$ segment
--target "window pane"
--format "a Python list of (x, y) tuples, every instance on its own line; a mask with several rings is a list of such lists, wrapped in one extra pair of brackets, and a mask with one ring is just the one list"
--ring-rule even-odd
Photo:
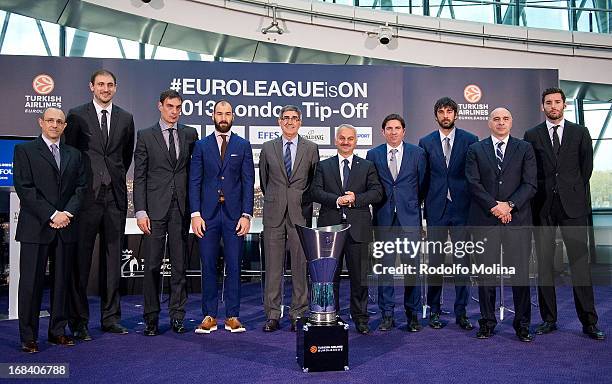
[[(4, 42), (1, 53), (8, 54), (19, 55), (17, 54), (31, 55), (48, 56), (35, 20), (30, 18), (16, 14), (10, 14), (10, 20), (7, 29)], [(1, 21), (4, 22), (4, 16)]]
[(599, 146), (594, 157), (594, 171), (590, 182), (591, 188), (592, 206), (594, 209), (599, 208), (612, 208), (612, 163), (610, 160), (610, 154), (612, 151), (612, 139), (608, 139), (604, 140), (599, 140)]

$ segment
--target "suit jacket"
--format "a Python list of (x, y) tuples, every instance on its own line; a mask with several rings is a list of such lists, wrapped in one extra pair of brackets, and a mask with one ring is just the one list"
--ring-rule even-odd
[(178, 124), (177, 131), (179, 146), (179, 152), (175, 167), (172, 166), (169, 152), (159, 122), (152, 127), (138, 131), (136, 147), (134, 154), (134, 205), (135, 211), (146, 211), (151, 220), (161, 220), (166, 216), (175, 191), (180, 212), (184, 215), (189, 211), (187, 198), (188, 174), (191, 156), (195, 143), (198, 139), (197, 131), (193, 128)]
[[(372, 241), (370, 204), (376, 204), (382, 200), (384, 192), (377, 175), (376, 168), (372, 162), (354, 155), (350, 175), (346, 189), (355, 193), (355, 206), (345, 208), (347, 221), (351, 226), (349, 232), (354, 241), (361, 242), (367, 242)], [(337, 198), (344, 194), (341, 181), (338, 155), (318, 162), (311, 191), (312, 200), (321, 204), (317, 225), (321, 227), (340, 224), (342, 219), (341, 210), (337, 208), (336, 203)]]
[(379, 179), (384, 189), (383, 199), (374, 205), (374, 225), (381, 226), (391, 226), (393, 218), (394, 206), (399, 221), (402, 226), (421, 226), (421, 219), (420, 204), (423, 190), (426, 167), (425, 152), (420, 148), (411, 144), (403, 142), (403, 153), (399, 172), (394, 182), (388, 164), (387, 144), (382, 144), (368, 151), (366, 159), (373, 162), (377, 170)]
[(456, 212), (462, 213), (461, 217), (454, 218), (466, 223), (470, 200), (465, 172), (465, 161), (469, 145), (478, 141), (477, 136), (456, 127), (448, 168), (445, 160), (439, 131), (437, 130), (420, 139), (419, 146), (425, 150), (427, 159), (427, 169), (425, 181), (425, 215), (428, 225), (435, 225), (442, 217), (445, 211), (447, 199), (447, 193), (450, 189), (451, 199), (457, 208)]
[(471, 145), (468, 150), (465, 169), (471, 200), (468, 219), (468, 224), (475, 226), (488, 226), (501, 225), (500, 221), (489, 211), (500, 201), (511, 201), (516, 205), (512, 212), (512, 221), (507, 225), (516, 226), (529, 226), (532, 222), (530, 201), (536, 191), (536, 162), (533, 149), (530, 144), (522, 140), (510, 136), (506, 147), (501, 171), (498, 170), (493, 143), (490, 137)]
[(225, 200), (225, 207), (232, 220), (238, 220), (242, 213), (253, 214), (254, 184), (254, 166), (251, 146), (248, 141), (233, 133), (229, 137), (224, 160), (221, 161), (220, 153), (214, 133), (196, 142), (192, 157), (190, 170), (189, 196), (191, 212), (199, 212), (204, 220), (211, 219), (217, 212), (219, 193), (223, 192)]
[(64, 144), (60, 144), (60, 170), (57, 166), (52, 154), (40, 135), (35, 140), (17, 145), (14, 152), (14, 186), (20, 200), (20, 210), (16, 233), (16, 240), (21, 242), (45, 244), (49, 244), (58, 233), (64, 242), (76, 242), (78, 233), (73, 218), (67, 227), (60, 229), (54, 229), (49, 226), (50, 218), (56, 210), (61, 212), (66, 210), (77, 218), (86, 189), (86, 176), (82, 161), (82, 154), (76, 149)]
[(88, 199), (94, 199), (97, 195), (105, 172), (109, 172), (112, 185), (113, 193), (119, 209), (127, 210), (127, 197), (126, 174), (130, 166), (134, 149), (134, 124), (132, 115), (113, 103), (110, 119), (110, 130), (106, 147), (102, 143), (102, 134), (93, 101), (87, 103), (69, 110), (67, 120), (67, 126), (64, 132), (65, 143), (79, 149), (82, 153), (88, 180)]
[(295, 159), (290, 178), (288, 178), (284, 163), (284, 155), (282, 136), (263, 144), (259, 161), (260, 186), (264, 195), (263, 224), (267, 226), (276, 227), (281, 224), (286, 212), (293, 224), (306, 225), (310, 226), (312, 221), (312, 211), (313, 205), (305, 192), (310, 188), (314, 175), (316, 165), (319, 161), (318, 145), (300, 136), (298, 140)]
[(545, 122), (527, 131), (524, 137), (534, 148), (537, 164), (537, 180), (538, 190), (533, 200), (534, 217), (537, 224), (544, 222), (549, 213), (553, 197), (553, 190), (556, 183), (561, 203), (565, 211), (570, 218), (580, 217), (590, 213), (589, 196), (589, 182), (593, 169), (593, 153), (591, 137), (586, 127), (565, 120), (561, 145), (558, 158), (553, 153), (552, 143)]

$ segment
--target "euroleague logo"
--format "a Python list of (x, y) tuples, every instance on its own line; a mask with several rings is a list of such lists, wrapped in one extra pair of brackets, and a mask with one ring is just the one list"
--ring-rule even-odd
[(313, 346), (310, 347), (309, 351), (314, 354), (315, 353), (317, 352), (317, 347), (313, 345)]
[(53, 78), (49, 75), (45, 74), (39, 74), (33, 79), (32, 86), (35, 92), (40, 95), (48, 95), (53, 91), (54, 87), (54, 82)]
[(467, 85), (464, 89), (464, 98), (470, 103), (476, 103), (481, 100), (482, 96), (482, 92), (479, 86), (478, 86), (474, 84), (469, 84), (471, 85)]

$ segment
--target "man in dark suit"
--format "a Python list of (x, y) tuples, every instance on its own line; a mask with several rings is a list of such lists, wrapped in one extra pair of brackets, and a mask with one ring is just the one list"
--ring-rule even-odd
[[(476, 136), (455, 126), (458, 109), (456, 102), (450, 98), (444, 96), (434, 104), (434, 117), (440, 128), (419, 140), (419, 146), (425, 150), (428, 164), (426, 178), (425, 217), (427, 221), (428, 240), (446, 242), (449, 236), (452, 242), (465, 241), (469, 239), (468, 231), (464, 227), (467, 222), (467, 214), (470, 200), (465, 172), (465, 160), (468, 147), (479, 140)], [(465, 312), (469, 297), (469, 276), (459, 274), (455, 277), (455, 294), (454, 311), (456, 322), (462, 329), (469, 330), (474, 329)], [(430, 308), (429, 326), (435, 329), (440, 329), (445, 325), (440, 319), (441, 309), (440, 305), (443, 279), (442, 275), (428, 275), (427, 303)], [(444, 264), (445, 253), (433, 251), (429, 255), (429, 265), (436, 267)], [(469, 255), (460, 257), (453, 255), (453, 264), (469, 266)]]
[[(390, 114), (382, 121), (382, 133), (387, 143), (378, 146), (368, 151), (366, 159), (373, 162), (384, 190), (384, 196), (382, 200), (374, 205), (374, 224), (377, 230), (377, 240), (386, 241), (393, 241), (397, 238), (408, 238), (419, 241), (420, 237), (421, 219), (420, 205), (426, 168), (426, 161), (423, 149), (403, 141), (405, 134), (405, 120), (397, 114)], [(392, 275), (384, 274), (379, 281), (378, 292), (378, 302), (382, 315), (382, 320), (378, 330), (387, 331), (394, 327), (394, 281)], [(404, 300), (404, 305), (408, 321), (408, 329), (413, 332), (419, 331), (421, 327), (419, 323), (417, 314), (419, 310), (421, 299), (421, 290), (416, 279), (413, 277), (405, 279)], [(381, 263), (386, 266), (395, 266), (397, 256), (393, 253), (384, 255)], [(403, 259), (402, 264), (410, 263), (414, 265), (420, 261), (418, 254), (409, 260)], [(389, 227), (394, 227), (394, 231), (389, 231)]]
[(345, 257), (350, 279), (350, 311), (358, 332), (362, 334), (369, 333), (368, 321), (369, 317), (367, 310), (368, 291), (367, 287), (368, 243), (372, 241), (370, 205), (381, 201), (384, 192), (378, 178), (374, 164), (353, 154), (357, 141), (357, 133), (355, 128), (348, 124), (338, 126), (336, 138), (337, 155), (318, 163), (311, 191), (313, 201), (321, 204), (317, 225), (321, 227), (347, 223), (351, 225), (335, 277), (334, 292), (337, 310), (339, 307), (339, 285), (343, 259)]
[(194, 332), (207, 334), (217, 329), (218, 298), (217, 281), (217, 260), (220, 242), (223, 238), (223, 251), (226, 268), (225, 287), (225, 306), (226, 318), (224, 323), (225, 329), (231, 332), (242, 332), (246, 330), (239, 320), (240, 300), (240, 269), (244, 238), (249, 231), (253, 212), (254, 184), (254, 168), (252, 150), (249, 142), (230, 131), (233, 120), (232, 104), (222, 99), (215, 104), (213, 110), (214, 132), (196, 143), (193, 153), (190, 170), (189, 194), (192, 230), (199, 239), (200, 253), (202, 264), (202, 310), (204, 319)]
[(297, 134), (301, 124), (301, 112), (297, 106), (287, 105), (281, 109), (278, 121), (282, 131), (281, 136), (263, 144), (259, 161), (260, 186), (264, 195), (263, 221), (266, 274), (264, 305), (267, 320), (263, 328), (266, 333), (278, 330), (281, 308), (286, 249), (290, 250), (292, 281), (292, 298), (290, 310), (291, 330), (295, 331), (297, 318), (302, 316), (308, 308), (307, 263), (294, 225), (310, 226), (312, 221), (312, 202), (307, 200), (305, 192), (311, 185), (316, 163), (320, 160), (317, 144)]
[(138, 226), (145, 235), (143, 244), (145, 264), (143, 290), (144, 296), (144, 317), (146, 325), (143, 335), (154, 336), (159, 334), (158, 324), (160, 309), (160, 271), (167, 240), (169, 258), (171, 265), (169, 312), (172, 330), (177, 333), (183, 333), (187, 331), (184, 325), (185, 307), (187, 300), (185, 267), (185, 254), (189, 223), (189, 214), (187, 190), (188, 186), (188, 173), (191, 155), (195, 143), (198, 139), (197, 130), (177, 123), (181, 113), (182, 103), (182, 96), (174, 90), (167, 90), (161, 93), (158, 105), (161, 116), (158, 123), (147, 129), (138, 132), (136, 148), (134, 154), (134, 204)]
[(75, 337), (82, 340), (92, 340), (88, 330), (89, 314), (87, 288), (96, 236), (100, 234), (101, 304), (101, 323), (103, 332), (126, 334), (128, 330), (119, 323), (121, 316), (119, 288), (122, 244), (124, 236), (127, 208), (127, 197), (126, 174), (132, 161), (134, 142), (134, 124), (132, 115), (112, 102), (116, 89), (116, 77), (110, 72), (103, 69), (95, 72), (91, 77), (89, 86), (94, 100), (68, 111), (67, 126), (64, 136), (66, 143), (79, 149), (82, 153), (88, 180), (88, 185), (79, 222), (78, 253), (76, 258), (71, 295), (71, 312), (69, 324)]
[[(483, 252), (476, 252), (476, 266), (481, 264), (486, 267), (507, 266), (511, 279), (515, 314), (513, 324), (516, 334), (520, 341), (529, 342), (534, 340), (529, 328), (530, 323), (531, 309), (529, 279), (529, 259), (531, 248), (531, 212), (530, 201), (536, 190), (536, 165), (534, 152), (530, 144), (509, 135), (512, 125), (512, 116), (506, 108), (497, 108), (490, 113), (488, 124), (491, 131), (491, 136), (470, 146), (467, 154), (465, 171), (471, 200), (468, 217), (468, 223), (472, 228), (475, 241), (483, 243)], [(479, 287), (478, 291), (481, 316), (477, 337), (483, 339), (491, 337), (497, 323), (495, 315), (497, 269), (490, 273), (480, 271)], [(503, 246), (503, 255), (500, 254), (500, 246)], [(510, 268), (514, 268), (514, 275), (510, 273)]]
[(542, 97), (542, 110), (547, 118), (544, 122), (526, 132), (525, 140), (531, 143), (535, 151), (538, 169), (537, 177), (538, 190), (533, 202), (534, 225), (538, 226), (535, 232), (536, 246), (538, 258), (538, 295), (540, 311), (543, 322), (536, 329), (536, 334), (547, 334), (557, 329), (557, 312), (554, 273), (554, 259), (556, 248), (556, 229), (560, 227), (571, 269), (574, 300), (577, 313), (585, 334), (596, 340), (605, 340), (605, 333), (597, 328), (598, 317), (595, 308), (587, 242), (588, 217), (591, 211), (590, 203), (589, 182), (593, 168), (593, 154), (591, 137), (587, 128), (564, 119), (564, 113), (566, 97), (561, 88), (549, 88), (544, 91)]
[(68, 289), (78, 234), (74, 222), (79, 212), (86, 187), (86, 179), (80, 152), (74, 148), (59, 142), (66, 124), (64, 114), (60, 109), (47, 108), (38, 120), (43, 134), (33, 141), (17, 145), (14, 154), (14, 186), (20, 201), (20, 210), (15, 239), (21, 243), (19, 272), (18, 311), (20, 337), (23, 351), (29, 353), (39, 352), (38, 344), (39, 316), (44, 287), (45, 273), (48, 257), (51, 262), (51, 275), (53, 282), (51, 293), (48, 338), (49, 344), (75, 346), (74, 340), (65, 334), (65, 329), (68, 319)]

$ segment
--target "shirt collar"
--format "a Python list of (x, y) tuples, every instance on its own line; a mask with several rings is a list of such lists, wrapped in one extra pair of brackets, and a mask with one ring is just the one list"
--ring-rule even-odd
[(442, 141), (447, 137), (449, 138), (450, 142), (454, 142), (455, 132), (456, 134), (456, 129), (454, 126), (450, 133), (446, 136), (444, 135), (440, 129), (438, 131), (440, 136), (440, 140)]
[(393, 147), (387, 143), (386, 145), (387, 153), (388, 155), (392, 149), (397, 149), (397, 153), (395, 154), (399, 154), (401, 155), (403, 151), (403, 140), (397, 147)]
[(226, 135), (226, 139), (230, 140), (229, 139), (231, 135), (231, 131), (225, 132), (226, 133), (219, 132), (219, 131), (215, 129), (214, 132), (216, 138), (220, 138), (221, 135)]
[(548, 130), (550, 131), (552, 130), (554, 126), (559, 125), (559, 128), (563, 129), (564, 127), (565, 119), (563, 119), (558, 123), (560, 124), (554, 124), (547, 119), (546, 120), (546, 125)]
[(60, 144), (60, 140), (58, 140), (55, 142), (52, 141), (43, 134), (41, 134), (41, 136), (44, 142), (46, 143), (47, 147), (49, 147), (53, 144), (56, 144), (58, 147), (59, 149)]
[(343, 160), (346, 159), (349, 161), (349, 166), (352, 165), (354, 154), (351, 154), (349, 157), (345, 158), (341, 155), (338, 152), (338, 156), (339, 162), (342, 166), (343, 164)]
[(100, 115), (102, 110), (107, 110), (109, 114), (111, 114), (113, 105), (112, 102), (105, 108), (104, 108), (97, 103), (95, 99), (93, 101), (94, 106), (96, 110), (97, 115)]
[(171, 128), (176, 128), (176, 124), (172, 126), (169, 125), (162, 119), (159, 120), (159, 124), (160, 126), (162, 131), (167, 130)]
[(291, 142), (292, 144), (297, 146), (298, 142), (299, 135), (296, 135), (293, 139), (289, 140), (283, 135), (281, 135), (282, 139), (282, 143), (284, 147), (287, 143), (287, 142)]
[(491, 138), (493, 142), (493, 145), (496, 146), (498, 142), (502, 141), (504, 142), (504, 146), (507, 146), (510, 135), (507, 135), (504, 139), (500, 140), (495, 137), (496, 136), (491, 135)]

